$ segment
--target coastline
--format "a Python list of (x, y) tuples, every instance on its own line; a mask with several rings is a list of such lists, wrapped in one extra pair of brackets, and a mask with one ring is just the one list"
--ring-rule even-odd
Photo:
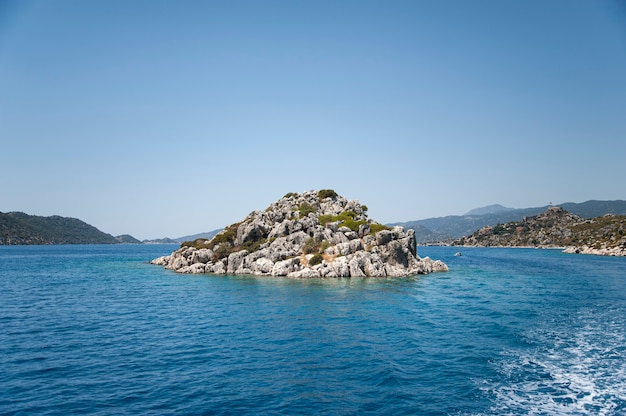
[[(446, 245), (451, 247), (474, 248), (499, 248), (522, 249), (533, 249), (560, 250), (564, 253), (569, 254), (579, 254), (614, 257), (626, 257), (626, 250), (618, 247), (610, 248), (602, 248), (598, 249), (587, 246), (520, 246), (498, 245), (492, 245), (488, 246), (482, 245)], [(444, 245), (432, 244), (435, 246), (446, 246)]]

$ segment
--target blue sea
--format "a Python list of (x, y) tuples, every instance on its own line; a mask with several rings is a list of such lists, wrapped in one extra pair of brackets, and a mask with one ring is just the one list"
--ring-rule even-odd
[(176, 274), (148, 263), (152, 258), (172, 252), (176, 245), (118, 245), (110, 246), (0, 246), (0, 415), (286, 415), (303, 414), (326, 415), (626, 415), (626, 259), (564, 254), (557, 250), (462, 248), (462, 256), (453, 256), (458, 247), (418, 247), (419, 255), (446, 261), (451, 271), (407, 278), (300, 280), (272, 278)]

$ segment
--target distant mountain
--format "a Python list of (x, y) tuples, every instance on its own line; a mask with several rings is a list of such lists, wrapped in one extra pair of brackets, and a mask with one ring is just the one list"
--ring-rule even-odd
[[(388, 224), (392, 226), (401, 225), (406, 229), (413, 229), (415, 232), (416, 242), (419, 244), (449, 240), (450, 238), (449, 234), (442, 232), (434, 231), (430, 229), (419, 223), (415, 222), (415, 223), (402, 223)], [(405, 224), (410, 224), (408, 225), (403, 225)]]
[(520, 220), (524, 217), (535, 215), (545, 210), (547, 207), (539, 208), (517, 209), (497, 213), (480, 215), (447, 216), (407, 222), (390, 224), (388, 225), (400, 225), (407, 229), (414, 229), (417, 243), (428, 243), (437, 242), (454, 239), (465, 235), (469, 235), (480, 228), (490, 225)]
[(180, 242), (166, 237), (164, 238), (159, 239), (145, 240), (141, 241), (142, 244), (177, 244)]
[(127, 234), (114, 237), (120, 242), (118, 243), (125, 244), (179, 244), (180, 242), (176, 240), (167, 237), (156, 239), (151, 239), (139, 240), (130, 235)]
[(559, 206), (568, 211), (587, 219), (599, 217), (606, 214), (621, 215), (626, 215), (626, 201), (622, 200), (608, 201), (591, 200), (581, 203), (571, 203), (571, 202), (559, 204)]
[(140, 241), (132, 236), (127, 234), (123, 234), (125, 235), (120, 235), (115, 237), (118, 241), (119, 243), (124, 244), (141, 244), (141, 241)]
[(508, 208), (503, 206), (499, 204), (494, 204), (485, 207), (477, 208), (471, 210), (464, 214), (466, 216), (484, 215), (489, 214), (496, 214), (504, 212), (509, 212), (515, 210), (514, 208)]
[(165, 237), (158, 239), (146, 239), (141, 241), (128, 234), (117, 236), (115, 237), (119, 243), (124, 244), (179, 244), (179, 242), (170, 238)]
[[(388, 225), (400, 225), (407, 229), (414, 229), (417, 242), (421, 244), (445, 241), (469, 235), (486, 226), (493, 226), (514, 221), (520, 221), (525, 217), (535, 216), (549, 208), (549, 206), (519, 209), (506, 209), (502, 211), (480, 215), (468, 215), (440, 217), (399, 223), (393, 223)], [(566, 210), (587, 219), (598, 217), (608, 213), (616, 215), (626, 215), (626, 201), (619, 200), (615, 201), (589, 201), (582, 203), (566, 203), (558, 205)], [(480, 208), (469, 212), (481, 211), (485, 208)]]
[(96, 228), (78, 219), (58, 216), (51, 216), (47, 217), (30, 215), (20, 212), (11, 212), (7, 213), (0, 213), (0, 245), (22, 245), (55, 244), (115, 244), (119, 242), (115, 237), (102, 232)]
[(177, 238), (174, 238), (175, 242), (181, 243), (189, 241), (193, 241), (199, 238), (203, 238), (209, 240), (219, 233), (223, 229), (218, 229), (212, 231), (185, 236)]

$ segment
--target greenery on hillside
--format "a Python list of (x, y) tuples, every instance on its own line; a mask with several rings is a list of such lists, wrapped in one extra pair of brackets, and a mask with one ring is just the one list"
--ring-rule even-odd
[(24, 245), (47, 244), (115, 244), (120, 242), (114, 237), (102, 232), (96, 228), (77, 219), (58, 216), (43, 217), (30, 215), (19, 212), (10, 212), (8, 213), (0, 213), (0, 245)]
[[(344, 226), (355, 232), (359, 231), (360, 226), (368, 223), (368, 221), (362, 220), (356, 220), (357, 214), (353, 211), (347, 210), (338, 215), (319, 215), (318, 219), (321, 225), (325, 225), (332, 222), (338, 222), (338, 227), (342, 227)], [(370, 234), (375, 234), (380, 231), (385, 230), (391, 230), (391, 227), (377, 223), (369, 223)]]
[(604, 216), (588, 220), (582, 223), (572, 226), (572, 236), (569, 240), (563, 241), (570, 246), (579, 246), (586, 245), (598, 249), (606, 247), (621, 247), (626, 249), (626, 216), (606, 215)]

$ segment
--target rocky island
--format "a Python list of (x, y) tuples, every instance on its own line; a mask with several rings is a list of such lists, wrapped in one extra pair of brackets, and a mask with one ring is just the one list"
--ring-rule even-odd
[(283, 276), (298, 278), (337, 277), (398, 277), (449, 270), (443, 262), (426, 257), (421, 259), (417, 254), (414, 230), (405, 231), (402, 227), (389, 227), (367, 218), (367, 207), (356, 200), (348, 200), (331, 189), (300, 193), (289, 193), (262, 211), (254, 211), (243, 220), (228, 227), (211, 239), (199, 239), (185, 243), (170, 255), (154, 259), (152, 263), (180, 273), (202, 273)]

